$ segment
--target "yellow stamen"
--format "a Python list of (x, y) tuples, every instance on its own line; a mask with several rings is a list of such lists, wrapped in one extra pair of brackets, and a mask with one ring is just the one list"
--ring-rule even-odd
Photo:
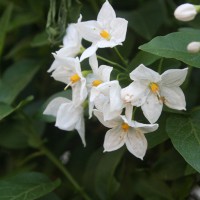
[(70, 79), (71, 83), (75, 83), (80, 80), (80, 76), (77, 74), (75, 74), (71, 76)]
[(159, 87), (158, 84), (157, 84), (153, 82), (152, 81), (149, 85), (150, 88), (153, 93), (157, 93), (159, 91)]
[(100, 80), (94, 80), (92, 83), (92, 85), (96, 87), (102, 83), (102, 81)]
[(129, 128), (129, 125), (126, 123), (122, 123), (121, 127), (125, 133), (126, 132), (127, 132)]
[(109, 33), (105, 30), (102, 30), (100, 33), (101, 37), (102, 37), (107, 40), (110, 40), (110, 36), (111, 37)]

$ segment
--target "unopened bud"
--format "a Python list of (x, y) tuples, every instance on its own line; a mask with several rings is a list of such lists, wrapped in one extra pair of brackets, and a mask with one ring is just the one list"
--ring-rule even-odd
[(200, 42), (197, 42), (196, 41), (189, 43), (187, 46), (187, 51), (191, 53), (196, 53), (200, 52)]
[(177, 7), (174, 13), (174, 15), (177, 20), (184, 21), (190, 21), (194, 19), (197, 13), (198, 9), (199, 6), (196, 6), (192, 4), (186, 3), (184, 4), (183, 4)]

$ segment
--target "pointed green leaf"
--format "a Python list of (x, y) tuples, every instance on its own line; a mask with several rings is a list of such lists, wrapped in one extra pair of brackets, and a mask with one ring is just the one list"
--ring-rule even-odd
[(190, 165), (199, 172), (200, 172), (200, 111), (197, 111), (192, 113), (190, 117), (186, 117), (181, 115), (177, 115), (169, 118), (167, 121), (167, 132), (174, 146), (177, 150)]
[(19, 174), (13, 177), (4, 180), (0, 180), (0, 199), (3, 200), (34, 200), (39, 198), (51, 192), (60, 185), (60, 180), (52, 181), (51, 181), (44, 175), (40, 173), (32, 172), (29, 173)]
[(39, 68), (38, 64), (35, 61), (31, 60), (24, 60), (16, 63), (7, 69), (7, 70), (3, 75), (2, 81), (0, 85), (0, 102), (4, 102), (8, 104), (11, 104), (15, 99), (18, 95), (26, 86), (31, 80)]
[(199, 32), (195, 31), (180, 31), (182, 32), (177, 32), (169, 34), (165, 36), (159, 36), (153, 39), (149, 42), (139, 47), (142, 50), (161, 57), (169, 58), (173, 58), (181, 61), (191, 66), (198, 67), (199, 69), (200, 65), (200, 55), (187, 52), (187, 46), (190, 42), (195, 41), (200, 41), (200, 36)]
[(15, 109), (10, 106), (4, 103), (1, 103), (0, 101), (0, 120), (1, 120), (10, 114), (14, 111), (14, 110)]

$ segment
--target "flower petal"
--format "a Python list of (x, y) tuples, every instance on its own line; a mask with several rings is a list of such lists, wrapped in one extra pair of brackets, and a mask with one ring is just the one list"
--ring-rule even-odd
[(140, 65), (130, 73), (130, 78), (135, 81), (136, 80), (144, 80), (142, 81), (148, 80), (150, 82), (157, 82), (161, 81), (161, 76), (156, 72), (146, 67), (142, 64)]
[(108, 152), (116, 150), (120, 148), (124, 145), (124, 138), (125, 134), (121, 128), (121, 126), (117, 126), (117, 127), (111, 129), (106, 133), (103, 146), (104, 146), (104, 152)]
[(61, 129), (64, 130), (70, 131), (75, 129), (76, 124), (82, 116), (83, 114), (83, 110), (82, 106), (76, 107), (74, 106), (73, 102), (68, 102), (70, 103), (65, 103), (60, 106), (57, 115), (56, 122), (55, 126), (56, 126)]
[(126, 136), (125, 141), (126, 146), (130, 153), (131, 153), (135, 156), (143, 160), (143, 158), (146, 152), (147, 148), (147, 141), (144, 135), (144, 134), (137, 130), (133, 128), (129, 128), (129, 130)]
[(186, 110), (186, 106), (185, 97), (183, 92), (180, 87), (166, 87), (162, 86), (161, 91), (161, 96), (165, 97), (164, 98), (164, 104), (170, 108), (180, 110)]
[(98, 62), (97, 57), (95, 52), (93, 55), (89, 57), (89, 63), (92, 69), (93, 73), (95, 73), (96, 75), (98, 68)]
[(80, 61), (82, 61), (87, 58), (91, 56), (97, 51), (98, 47), (95, 45), (91, 45), (93, 46), (88, 47), (82, 54), (80, 58)]
[(106, 82), (110, 81), (110, 75), (113, 69), (114, 68), (106, 65), (101, 65), (99, 68), (98, 72), (98, 76), (100, 77), (103, 82)]
[(184, 81), (186, 77), (188, 70), (188, 68), (184, 68), (186, 69), (171, 69), (164, 72), (161, 76), (162, 80), (162, 84), (165, 86), (169, 87), (180, 86)]
[(119, 44), (125, 40), (126, 36), (128, 21), (122, 18), (118, 18), (114, 19), (111, 23), (111, 33), (110, 33), (112, 37), (112, 38), (116, 43), (120, 43)]
[(116, 18), (116, 16), (115, 12), (113, 8), (107, 0), (106, 1), (102, 6), (99, 12), (97, 17), (97, 21), (101, 22), (104, 25), (109, 24), (112, 20)]
[(43, 113), (43, 114), (47, 115), (51, 115), (56, 117), (57, 115), (58, 110), (60, 106), (64, 103), (66, 103), (70, 102), (70, 100), (66, 98), (62, 97), (58, 97), (56, 98), (51, 101), (50, 102), (47, 106)]
[(146, 100), (146, 101), (141, 107), (142, 110), (144, 115), (150, 123), (153, 123), (157, 121), (161, 114), (163, 105), (158, 99), (156, 95), (152, 93), (150, 93)]
[(133, 122), (129, 125), (135, 128), (140, 130), (141, 132), (145, 134), (146, 133), (153, 132), (158, 129), (159, 125), (157, 124), (146, 124), (140, 123), (136, 121), (131, 121)]
[(103, 114), (101, 111), (94, 109), (94, 114), (98, 119), (105, 127), (112, 128), (117, 126), (121, 123), (123, 122), (121, 118), (120, 117), (110, 120), (106, 120), (105, 122)]
[(81, 138), (82, 142), (85, 148), (86, 145), (85, 136), (85, 126), (84, 117), (82, 116), (76, 124), (75, 128), (78, 132)]

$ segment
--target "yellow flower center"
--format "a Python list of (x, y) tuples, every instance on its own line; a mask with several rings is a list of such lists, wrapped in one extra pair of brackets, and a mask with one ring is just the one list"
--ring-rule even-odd
[(152, 81), (149, 85), (150, 88), (153, 93), (157, 93), (159, 91), (159, 87), (158, 84), (157, 84), (153, 82)]
[(92, 85), (96, 87), (102, 83), (102, 81), (100, 80), (94, 80), (92, 83)]
[(70, 79), (71, 83), (75, 83), (79, 81), (80, 80), (80, 76), (77, 74), (75, 74), (71, 76)]
[(126, 123), (122, 123), (121, 127), (125, 133), (126, 132), (127, 132), (129, 128), (129, 125)]
[(110, 35), (106, 30), (102, 30), (100, 33), (101, 37), (102, 37), (107, 40), (110, 40), (111, 36)]

